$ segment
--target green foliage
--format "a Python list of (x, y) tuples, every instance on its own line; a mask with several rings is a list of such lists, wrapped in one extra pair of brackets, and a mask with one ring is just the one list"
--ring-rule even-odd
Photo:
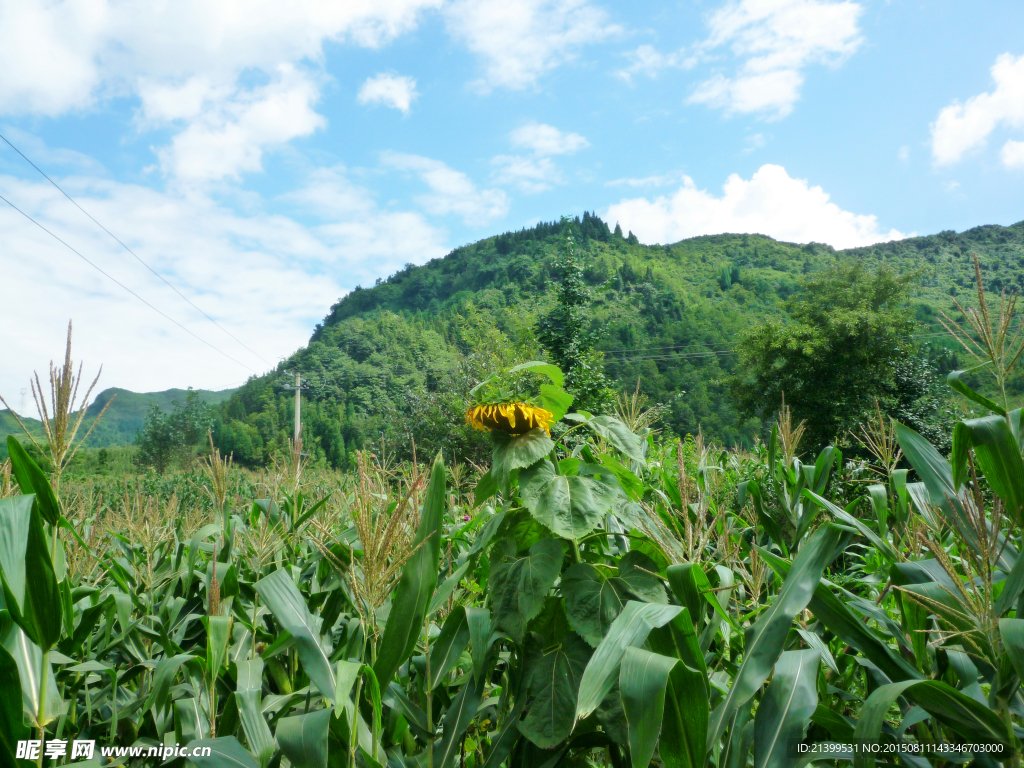
[[(949, 744), (980, 763), (1014, 765), (1021, 759), (1019, 690), (1024, 663), (1024, 624), (1016, 611), (1024, 584), (1024, 464), (1018, 408), (959, 420), (948, 460), (919, 433), (901, 424), (895, 433), (914, 471), (892, 468), (868, 485), (832, 446), (804, 465), (780, 430), (755, 453), (720, 451), (702, 440), (668, 441), (615, 419), (567, 413), (542, 453), (492, 432), (490, 442), (509, 469), (503, 487), (480, 476), (489, 503), (472, 513), (463, 470), (435, 459), (428, 475), (403, 464), (285, 481), (266, 499), (244, 470), (232, 482), (222, 509), (209, 507), (209, 479), (187, 474), (142, 479), (99, 511), (85, 509), (74, 483), (64, 484), (48, 512), (43, 476), (26, 451), (12, 450), (15, 475), (36, 492), (0, 498), (0, 567), (5, 609), (0, 615), (0, 682), (14, 692), (0, 709), (0, 755), (42, 728), (43, 737), (211, 747), (195, 765), (352, 767), (397, 764), (454, 768), (566, 766), (724, 768), (792, 765), (792, 746), (859, 743), (924, 752)], [(395, 520), (409, 539), (390, 594), (372, 615), (357, 607), (355, 593), (376, 566), (374, 528), (355, 524), (372, 507), (379, 528), (404, 508), (408, 498), (416, 514)], [(604, 490), (587, 498), (584, 530), (571, 523), (583, 480)], [(534, 477), (567, 488), (568, 496), (537, 491)], [(982, 397), (956, 373), (957, 391), (976, 404)], [(845, 756), (856, 765), (872, 764), (871, 751)], [(999, 751), (982, 758), (970, 744), (989, 744)], [(119, 526), (101, 538), (102, 515)], [(88, 499), (111, 493), (102, 481)], [(173, 511), (153, 512), (174, 497)]]
[(144, 425), (137, 438), (139, 449), (138, 460), (141, 465), (154, 467), (159, 474), (175, 463), (187, 464), (194, 455), (196, 450), (212, 425), (213, 420), (209, 406), (198, 393), (190, 389), (186, 395), (184, 403), (173, 402), (169, 413), (163, 413), (155, 403), (151, 404)]
[(603, 372), (603, 356), (595, 353), (594, 348), (602, 333), (593, 327), (590, 309), (591, 300), (589, 290), (584, 279), (584, 267), (578, 254), (572, 228), (563, 221), (563, 226), (566, 231), (564, 256), (557, 264), (559, 278), (555, 286), (555, 307), (538, 321), (537, 339), (550, 358), (566, 375), (566, 389), (573, 397), (577, 410), (599, 412), (606, 410), (611, 402), (610, 382)]
[(734, 379), (734, 393), (747, 414), (769, 416), (787, 400), (798, 420), (806, 420), (807, 440), (815, 449), (830, 443), (865, 421), (877, 400), (884, 412), (908, 414), (930, 389), (914, 391), (915, 373), (921, 374), (921, 367), (897, 373), (896, 367), (913, 354), (911, 334), (916, 327), (906, 308), (915, 274), (899, 276), (884, 264), (871, 273), (862, 264), (854, 263), (825, 270), (806, 281), (799, 293), (786, 300), (791, 322), (768, 319), (746, 332), (739, 347), (741, 373)]
[[(575, 219), (577, 262), (591, 296), (589, 329), (607, 328), (592, 351), (605, 354), (603, 362), (594, 364), (618, 389), (640, 385), (652, 401), (669, 405), (663, 425), (678, 435), (702, 433), (721, 444), (753, 446), (755, 437), (768, 438), (765, 422), (738, 409), (728, 382), (739, 369), (731, 347), (745, 331), (766, 318), (786, 319), (785, 300), (796, 293), (801, 281), (839, 263), (861, 263), (870, 274), (883, 262), (899, 274), (921, 273), (904, 311), (926, 335), (939, 330), (938, 311), (952, 312), (950, 288), (962, 298), (972, 285), (970, 251), (980, 253), (983, 273), (997, 287), (1024, 286), (1024, 222), (1012, 227), (981, 227), (959, 234), (949, 232), (839, 252), (822, 245), (797, 246), (758, 235), (715, 235), (648, 247), (616, 235), (590, 214)], [(304, 398), (303, 442), (313, 464), (346, 469), (353, 451), (372, 444), (411, 459), (410, 436), (427, 456), (437, 451), (486, 462), (487, 442), (461, 424), (470, 388), (492, 372), (543, 355), (535, 334), (536, 322), (553, 311), (567, 232), (560, 221), (481, 240), (420, 266), (409, 265), (375, 286), (352, 291), (333, 306), (306, 346), (281, 366), (301, 371), (317, 385)], [(279, 372), (253, 379), (220, 408), (214, 437), (220, 448), (248, 466), (264, 466), (287, 454), (292, 420), (289, 393), (275, 390)], [(877, 392), (886, 410), (941, 446), (949, 442), (938, 431), (950, 423), (943, 392), (922, 369), (927, 365), (944, 374), (960, 365), (954, 343), (940, 339), (918, 354), (891, 357), (892, 379)], [(1024, 392), (1024, 371), (1009, 382), (1012, 393)], [(722, 265), (728, 266), (730, 289), (721, 291)], [(769, 421), (780, 402), (777, 395), (762, 415)], [(787, 390), (787, 401), (796, 406), (795, 394)]]

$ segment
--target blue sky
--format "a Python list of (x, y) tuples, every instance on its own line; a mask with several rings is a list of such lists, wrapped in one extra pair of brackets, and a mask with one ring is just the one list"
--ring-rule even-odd
[(1024, 219), (1024, 5), (1019, 2), (780, 0), (619, 3), (590, 0), (375, 0), (243, 4), (193, 0), (142, 5), (114, 2), (0, 0), (0, 130), (145, 261), (256, 354), (251, 353), (197, 312), (77, 210), (6, 145), (0, 145), (0, 194), (220, 352), (212, 350), (127, 294), (8, 206), (0, 208), (0, 392), (17, 410), (30, 373), (59, 355), (67, 319), (75, 319), (76, 353), (94, 369), (104, 363), (102, 385), (144, 390), (234, 386), (300, 346), (333, 301), (355, 286), (495, 233), (590, 209), (652, 243), (717, 232), (761, 232), (784, 240), (850, 245)]

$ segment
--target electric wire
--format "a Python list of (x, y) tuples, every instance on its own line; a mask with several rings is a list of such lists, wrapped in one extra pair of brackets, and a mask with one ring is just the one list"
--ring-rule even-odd
[(177, 288), (139, 256), (127, 245), (96, 219), (28, 157), (10, 141), (4, 135), (0, 134), (0, 138), (18, 154), (95, 224), (118, 243), (153, 274), (173, 290), (192, 307), (227, 335), (260, 360), (269, 366), (273, 365), (239, 339), (194, 303)]
[(42, 224), (2, 195), (0, 195), (1, 200), (70, 250), (91, 266), (110, 280), (166, 319), (173, 323), (193, 337), (233, 362), (257, 374), (256, 370), (232, 357), (208, 341), (199, 336), (149, 302), (137, 293), (112, 276)]

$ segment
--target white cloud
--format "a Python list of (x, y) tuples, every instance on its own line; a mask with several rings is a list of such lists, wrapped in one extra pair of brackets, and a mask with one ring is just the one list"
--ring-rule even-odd
[(908, 162), (910, 153), (908, 146), (904, 145), (899, 148), (898, 153), (898, 159), (903, 162)]
[[(263, 150), (309, 134), (326, 126), (326, 120), (312, 108), (319, 96), (318, 87), (305, 74), (287, 65), (283, 65), (274, 81), (263, 87), (240, 92), (229, 98), (204, 105), (185, 129), (173, 137), (171, 144), (157, 151), (162, 170), (177, 179), (190, 182), (216, 181), (225, 178), (240, 178), (240, 173), (261, 171)], [(166, 90), (161, 94), (165, 102), (146, 112), (147, 117), (158, 109), (167, 114), (176, 108), (182, 111), (192, 109), (192, 94), (172, 105)]]
[[(307, 185), (283, 201), (299, 203), (307, 214), (315, 201), (323, 222), (307, 226), (290, 217), (258, 210), (242, 216), (199, 194), (162, 193), (143, 187), (90, 177), (56, 178), (59, 184), (190, 299), (265, 359), (273, 362), (304, 344), (331, 304), (357, 283), (367, 284), (409, 262), (420, 263), (445, 253), (443, 232), (429, 225), (420, 213), (381, 210), (367, 191), (351, 183), (342, 167), (316, 172)], [(33, 368), (44, 372), (49, 360), (62, 352), (67, 320), (75, 320), (74, 357), (86, 361), (86, 371), (104, 366), (100, 387), (119, 386), (142, 392), (189, 386), (218, 389), (240, 384), (250, 372), (203, 345), (103, 277), (51, 237), (5, 205), (0, 210), (4, 247), (0, 252), (0, 272), (7, 287), (0, 308), (0, 342), (4, 350), (4, 365), (0, 367), (0, 393), (10, 401), (24, 387)], [(48, 185), (0, 175), (0, 192), (107, 271), (201, 337), (259, 372), (267, 366), (198, 314)]]
[(1003, 145), (1000, 156), (1003, 163), (1007, 168), (1024, 169), (1024, 142), (1020, 141), (1010, 140)]
[[(441, 0), (351, 0), (344, 2), (254, 0), (243, 7), (235, 3), (192, 0), (154, 5), (102, 0), (23, 0), (0, 5), (0, 114), (61, 115), (115, 96), (137, 96), (142, 100), (137, 123), (142, 130), (163, 126), (191, 134), (160, 151), (163, 170), (186, 172), (190, 181), (228, 177), (258, 169), (263, 150), (320, 127), (310, 115), (319, 95), (318, 73), (325, 42), (347, 42), (377, 48), (414, 27), (422, 10), (441, 7)], [(226, 144), (237, 142), (242, 146), (211, 166), (209, 162)], [(297, 110), (294, 115), (276, 115), (278, 109)], [(260, 85), (250, 87), (242, 84), (255, 76)], [(273, 123), (266, 129), (254, 124), (257, 119)]]
[(956, 101), (942, 109), (931, 127), (932, 153), (934, 162), (938, 165), (946, 165), (959, 161), (966, 153), (983, 145), (990, 134), (1000, 125), (1017, 128), (1024, 127), (1024, 55), (1015, 58), (1009, 52), (998, 57), (990, 72), (996, 86), (992, 92), (985, 92), (972, 97), (962, 104)]
[(391, 152), (385, 152), (382, 156), (383, 164), (393, 169), (417, 174), (430, 190), (429, 194), (417, 196), (416, 201), (429, 213), (435, 215), (455, 214), (461, 217), (467, 225), (474, 226), (484, 225), (505, 215), (509, 208), (509, 200), (504, 191), (497, 189), (478, 189), (467, 175), (451, 168), (441, 161), (421, 156)]
[(405, 114), (409, 112), (412, 101), (418, 96), (415, 78), (387, 73), (381, 73), (367, 79), (361, 88), (357, 96), (359, 104), (380, 104), (400, 110)]
[(764, 147), (767, 143), (768, 140), (761, 132), (745, 137), (745, 142), (746, 146), (743, 151), (745, 154)]
[(894, 229), (887, 232), (880, 230), (876, 215), (857, 215), (839, 208), (819, 186), (811, 187), (806, 180), (791, 178), (780, 165), (763, 165), (748, 181), (735, 174), (726, 180), (721, 197), (697, 188), (692, 179), (684, 177), (683, 185), (670, 197), (625, 199), (610, 206), (604, 219), (609, 222), (619, 221), (624, 230), (632, 230), (644, 243), (667, 243), (694, 236), (724, 233), (757, 233), (792, 242), (823, 242), (838, 248), (854, 247), (901, 238), (906, 235)]
[(578, 133), (565, 133), (554, 127), (549, 125), (530, 122), (514, 130), (511, 134), (511, 141), (514, 146), (532, 150), (536, 155), (540, 157), (573, 153), (590, 145), (587, 139)]
[(666, 54), (657, 51), (653, 46), (647, 44), (639, 46), (636, 50), (625, 54), (633, 61), (629, 66), (615, 72), (616, 76), (631, 84), (633, 75), (644, 75), (650, 78), (657, 78), (661, 71), (669, 68), (684, 69), (690, 69), (698, 63), (699, 56), (692, 54), (687, 54), (685, 48)]
[(473, 84), (484, 93), (500, 86), (516, 90), (534, 86), (542, 75), (572, 59), (582, 45), (598, 43), (621, 31), (619, 27), (611, 23), (605, 11), (592, 5), (586, 0), (456, 0), (446, 7), (447, 26), (452, 35), (466, 44), (469, 49), (483, 60), (485, 74)]
[(519, 156), (500, 155), (493, 158), (492, 162), (496, 168), (494, 179), (496, 183), (516, 185), (523, 192), (532, 194), (547, 191), (557, 184), (563, 183), (563, 176), (548, 157), (534, 158)]
[(710, 36), (701, 45), (701, 56), (708, 57), (716, 48), (727, 47), (742, 63), (735, 75), (727, 76), (719, 73), (699, 84), (688, 101), (721, 109), (728, 113), (760, 113), (776, 119), (789, 115), (799, 98), (806, 66), (817, 63), (837, 66), (856, 51), (863, 41), (857, 24), (863, 9), (857, 2), (829, 0), (743, 0), (728, 3), (709, 17)]

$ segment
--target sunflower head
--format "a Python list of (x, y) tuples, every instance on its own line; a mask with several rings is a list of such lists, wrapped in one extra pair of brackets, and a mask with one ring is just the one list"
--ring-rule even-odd
[(466, 410), (466, 423), (479, 430), (488, 431), (495, 429), (514, 435), (524, 434), (534, 428), (543, 428), (550, 436), (550, 428), (554, 421), (554, 415), (549, 411), (526, 402), (509, 402), (505, 403), (474, 405)]

